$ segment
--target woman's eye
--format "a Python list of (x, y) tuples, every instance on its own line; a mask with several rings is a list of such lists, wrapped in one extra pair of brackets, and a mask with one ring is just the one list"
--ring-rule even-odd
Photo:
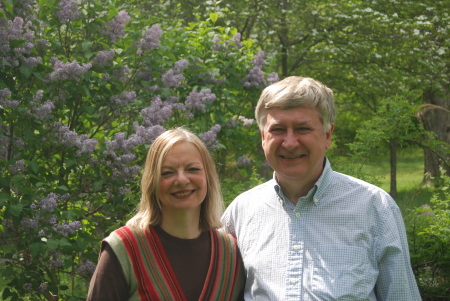
[(173, 174), (173, 172), (169, 171), (164, 171), (166, 172), (162, 172), (161, 175), (163, 177), (167, 177)]
[(201, 171), (200, 170), (200, 168), (196, 168), (192, 167), (193, 168), (189, 168), (188, 171), (193, 172)]

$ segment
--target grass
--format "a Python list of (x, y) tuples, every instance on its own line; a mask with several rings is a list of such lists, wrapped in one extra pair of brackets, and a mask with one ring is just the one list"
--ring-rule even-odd
[[(403, 214), (405, 215), (409, 208), (413, 208), (421, 206), (428, 203), (431, 197), (431, 190), (425, 187), (421, 187), (424, 169), (424, 163), (423, 152), (421, 149), (410, 148), (399, 150), (397, 154), (397, 195), (395, 199)], [(390, 187), (390, 169), (389, 154), (380, 154), (380, 155), (372, 157), (366, 165), (361, 169), (365, 173), (370, 174), (379, 178), (381, 183), (377, 185), (389, 193)]]

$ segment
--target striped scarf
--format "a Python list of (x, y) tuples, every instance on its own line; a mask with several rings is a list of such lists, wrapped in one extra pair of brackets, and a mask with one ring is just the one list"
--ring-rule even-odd
[[(147, 232), (131, 226), (127, 226), (118, 229), (105, 239), (114, 251), (118, 258), (130, 287), (130, 300), (162, 300), (185, 301), (186, 299), (168, 260), (162, 245), (154, 229), (151, 226)], [(234, 238), (227, 234), (216, 230), (210, 230), (211, 240), (211, 260), (204, 286), (199, 300), (236, 300), (245, 280), (245, 276), (240, 256)]]

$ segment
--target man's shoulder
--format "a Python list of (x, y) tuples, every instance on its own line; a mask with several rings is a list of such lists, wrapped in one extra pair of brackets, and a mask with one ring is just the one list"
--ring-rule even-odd
[(273, 180), (270, 180), (265, 182), (247, 190), (238, 195), (235, 200), (238, 200), (243, 198), (246, 199), (263, 195), (267, 194), (268, 192), (275, 191), (273, 186), (277, 183)]
[(271, 198), (271, 195), (276, 195), (274, 187), (276, 181), (272, 180), (268, 180), (270, 181), (265, 182), (247, 190), (243, 192), (237, 196), (235, 198), (228, 207), (229, 211), (233, 208), (237, 209), (236, 210), (248, 208), (254, 206), (258, 206), (265, 202), (263, 201)]
[(382, 207), (395, 205), (395, 202), (388, 192), (377, 186), (373, 184), (358, 178), (345, 174), (337, 172), (333, 172), (334, 174), (333, 180), (329, 190), (334, 194), (340, 194), (339, 191), (346, 195), (353, 195), (354, 198), (358, 199), (358, 202), (362, 202), (365, 201), (369, 202), (373, 205), (382, 205)]

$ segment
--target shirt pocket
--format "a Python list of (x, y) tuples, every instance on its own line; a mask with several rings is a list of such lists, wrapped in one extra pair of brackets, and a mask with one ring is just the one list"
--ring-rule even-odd
[(306, 281), (305, 286), (306, 292), (310, 297), (317, 298), (321, 300), (369, 300), (377, 279), (378, 272), (372, 265), (369, 256), (369, 250), (365, 248), (353, 246), (335, 247), (330, 247), (319, 249), (309, 252), (305, 252), (307, 265), (306, 270)]

